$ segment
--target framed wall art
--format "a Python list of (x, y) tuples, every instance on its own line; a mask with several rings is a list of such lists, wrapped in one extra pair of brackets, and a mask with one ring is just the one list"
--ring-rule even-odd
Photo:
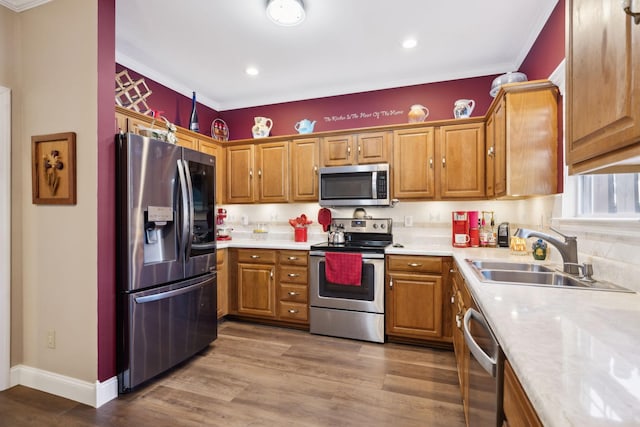
[(76, 134), (72, 132), (32, 136), (32, 203), (37, 204), (76, 204)]

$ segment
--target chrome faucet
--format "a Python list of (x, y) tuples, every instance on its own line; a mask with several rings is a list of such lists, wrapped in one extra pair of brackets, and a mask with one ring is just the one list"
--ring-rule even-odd
[(546, 241), (556, 247), (562, 256), (563, 262), (563, 271), (570, 274), (577, 275), (579, 274), (578, 264), (577, 239), (575, 236), (567, 236), (552, 228), (553, 231), (559, 234), (564, 238), (564, 242), (561, 241), (550, 235), (538, 231), (521, 228), (519, 228), (513, 236), (522, 238), (537, 237)]

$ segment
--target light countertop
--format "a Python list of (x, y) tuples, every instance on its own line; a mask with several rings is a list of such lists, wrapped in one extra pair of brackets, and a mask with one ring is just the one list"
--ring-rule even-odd
[[(390, 247), (385, 252), (390, 255), (398, 254), (444, 256), (453, 256), (459, 267), (477, 304), (483, 312), (540, 418), (545, 426), (640, 426), (640, 294), (574, 289), (566, 289), (504, 284), (491, 284), (480, 282), (464, 259), (486, 259), (533, 262), (532, 258), (510, 255), (508, 249), (471, 248), (467, 249), (454, 248), (441, 242), (424, 242), (405, 244), (403, 248)], [(220, 243), (218, 248), (243, 247), (308, 250), (315, 241), (301, 243), (285, 240), (266, 240), (239, 239)]]

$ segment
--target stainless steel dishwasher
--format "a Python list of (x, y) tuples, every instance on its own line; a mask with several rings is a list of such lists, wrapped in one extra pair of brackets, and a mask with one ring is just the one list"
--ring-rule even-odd
[(466, 311), (463, 322), (463, 330), (465, 341), (470, 351), (469, 365), (468, 426), (501, 426), (503, 422), (502, 400), (503, 396), (503, 376), (504, 356), (498, 343), (483, 315), (477, 310), (471, 308)]

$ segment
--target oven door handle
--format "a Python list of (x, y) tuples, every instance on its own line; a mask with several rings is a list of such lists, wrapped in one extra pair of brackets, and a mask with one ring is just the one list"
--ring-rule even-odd
[(491, 356), (485, 353), (472, 336), (470, 332), (470, 322), (472, 318), (482, 326), (495, 342), (485, 318), (481, 313), (469, 307), (464, 316), (463, 323), (463, 329), (464, 337), (470, 351), (474, 357), (486, 372), (494, 378), (496, 377), (497, 367), (497, 356)]
[[(384, 259), (385, 255), (384, 253), (361, 253), (362, 256), (363, 262), (366, 260), (375, 259)], [(319, 257), (325, 257), (326, 252), (333, 252), (331, 251), (310, 251), (309, 254), (310, 256)], [(350, 253), (360, 253), (360, 252), (355, 251), (353, 252), (347, 252)]]

